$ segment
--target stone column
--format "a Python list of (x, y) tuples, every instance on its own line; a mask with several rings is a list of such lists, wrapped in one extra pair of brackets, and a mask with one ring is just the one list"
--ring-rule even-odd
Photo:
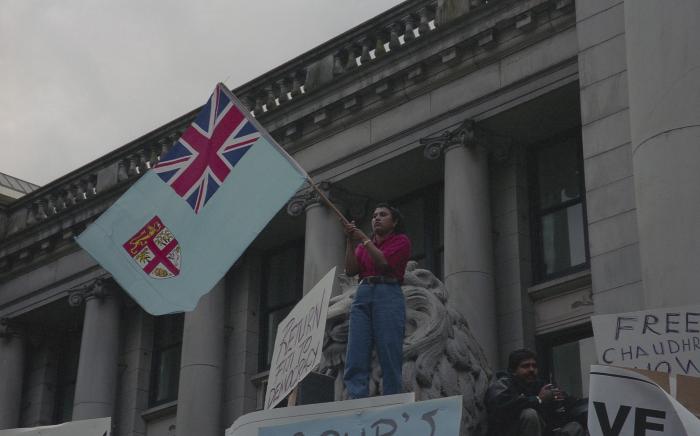
[(223, 401), (222, 390), (224, 350), (225, 284), (225, 279), (221, 279), (210, 292), (202, 297), (194, 311), (185, 314), (176, 422), (176, 434), (181, 435), (218, 436), (223, 433), (221, 414)]
[(120, 305), (116, 284), (110, 280), (97, 280), (93, 285), (86, 289), (70, 293), (69, 302), (73, 307), (85, 302), (85, 310), (75, 391), (72, 419), (79, 420), (103, 417), (112, 417), (115, 411), (116, 391), (118, 372), (118, 363), (120, 324)]
[(697, 284), (700, 280), (698, 261), (700, 257), (700, 159), (700, 48), (700, 2), (693, 0), (681, 0), (674, 2), (661, 2), (653, 0), (624, 1), (628, 84), (629, 88), (630, 118), (635, 188), (645, 305), (651, 308), (697, 303)]
[(318, 200), (306, 206), (306, 220), (304, 266), (303, 292), (307, 293), (333, 266), (337, 267), (336, 276), (344, 272), (345, 237), (341, 223), (335, 213), (327, 206)]
[(477, 134), (473, 121), (468, 121), (454, 131), (443, 135), (436, 141), (429, 141), (425, 153), (428, 158), (439, 157), (441, 149), (444, 153), (445, 170), (444, 179), (444, 281), (449, 293), (449, 303), (464, 316), (492, 366), (498, 364), (497, 330), (490, 200), (488, 156), (481, 134)]
[(0, 378), (3, 382), (0, 382), (0, 429), (7, 429), (19, 427), (21, 409), (25, 354), (25, 341), (20, 331), (12, 325), (10, 320), (2, 319), (0, 323)]

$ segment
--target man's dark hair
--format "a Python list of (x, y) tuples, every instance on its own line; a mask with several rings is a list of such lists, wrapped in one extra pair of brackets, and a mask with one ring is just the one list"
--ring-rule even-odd
[(378, 208), (385, 208), (389, 210), (391, 215), (392, 219), (396, 224), (394, 229), (394, 233), (401, 234), (405, 233), (404, 219), (399, 209), (385, 202), (380, 202), (375, 206), (374, 211)]
[(533, 359), (537, 360), (537, 356), (535, 352), (525, 348), (511, 351), (508, 360), (508, 370), (514, 373), (520, 363), (524, 361), (529, 359)]

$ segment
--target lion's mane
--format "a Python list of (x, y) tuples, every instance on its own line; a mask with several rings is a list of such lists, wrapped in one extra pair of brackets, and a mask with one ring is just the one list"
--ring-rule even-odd
[[(403, 390), (415, 392), (416, 400), (421, 400), (458, 395), (463, 395), (462, 435), (477, 436), (484, 435), (486, 428), (486, 411), (483, 399), (491, 376), (484, 353), (471, 332), (466, 320), (448, 304), (448, 294), (444, 284), (429, 271), (417, 268), (415, 262), (409, 262), (402, 287), (406, 302), (406, 333), (403, 346)], [(326, 340), (320, 371), (335, 377), (336, 400), (347, 398), (342, 379), (347, 344), (349, 311), (358, 284), (346, 278), (341, 278), (341, 294), (331, 299), (328, 316)], [(370, 395), (375, 395), (380, 391), (381, 372), (377, 359), (374, 354), (370, 384)]]

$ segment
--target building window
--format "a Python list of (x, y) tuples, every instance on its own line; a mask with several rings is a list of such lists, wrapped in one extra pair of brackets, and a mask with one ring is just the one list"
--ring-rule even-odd
[(304, 247), (303, 240), (269, 251), (264, 255), (262, 273), (262, 291), (260, 300), (261, 308), (261, 341), (259, 366), (261, 371), (269, 369), (278, 325), (289, 313), (302, 296)]
[(57, 351), (57, 359), (58, 363), (57, 370), (56, 391), (54, 415), (54, 423), (58, 424), (70, 421), (72, 420), (73, 407), (80, 352), (81, 338), (80, 331), (70, 331), (66, 332), (60, 343), (60, 347)]
[(578, 132), (534, 147), (531, 156), (531, 186), (533, 237), (533, 253), (536, 282), (541, 282), (578, 271), (587, 267), (588, 259), (587, 228), (585, 206), (585, 187), (584, 183), (581, 144)]
[(434, 185), (411, 193), (392, 202), (401, 212), (404, 217), (406, 231), (412, 243), (411, 259), (417, 261), (420, 268), (428, 269), (438, 277), (442, 277), (443, 267), (442, 259), (444, 250), (443, 239), (443, 192), (442, 185)]
[(597, 354), (590, 324), (570, 329), (570, 330), (549, 334), (538, 338), (538, 346), (540, 378), (554, 384), (569, 394), (579, 398), (587, 397), (589, 388), (589, 377), (590, 365), (597, 363)]
[(178, 314), (159, 316), (155, 318), (154, 327), (153, 353), (149, 401), (149, 406), (151, 407), (177, 400), (178, 390), (184, 319), (184, 314)]

